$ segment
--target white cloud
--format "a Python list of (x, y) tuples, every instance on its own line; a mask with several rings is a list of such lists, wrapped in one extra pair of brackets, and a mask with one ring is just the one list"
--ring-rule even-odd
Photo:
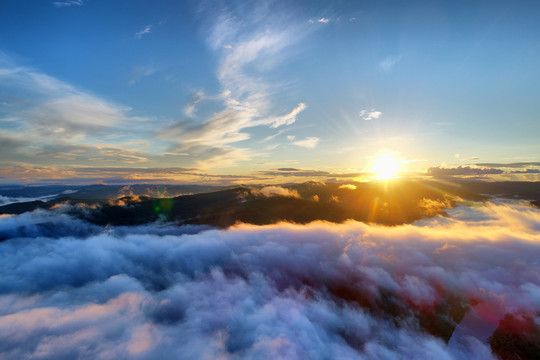
[(154, 66), (150, 65), (148, 66), (139, 66), (134, 68), (131, 72), (129, 78), (129, 85), (133, 85), (141, 80), (142, 78), (150, 76), (156, 72), (157, 70)]
[(196, 111), (197, 107), (197, 105), (203, 101), (208, 98), (207, 97), (203, 90), (198, 90), (191, 96), (191, 100), (184, 108), (184, 113), (189, 117), (193, 117)]
[(85, 92), (57, 79), (24, 67), (14, 67), (4, 63), (0, 63), (0, 79), (3, 83), (0, 87), (24, 94), (25, 102), (23, 107), (17, 107), (16, 100), (12, 105), (7, 107), (20, 129), (32, 133), (37, 131), (43, 137), (50, 136), (54, 137), (61, 136), (67, 138), (83, 135), (122, 124), (132, 123), (140, 119), (128, 115), (130, 108), (116, 104)]
[(296, 190), (277, 186), (266, 186), (261, 189), (259, 192), (267, 197), (276, 196), (292, 197), (295, 198), (299, 198), (300, 196)]
[(132, 116), (130, 107), (120, 105), (91, 94), (62, 81), (29, 68), (14, 65), (5, 57), (0, 60), (0, 91), (13, 94), (5, 104), (0, 104), (4, 117), (10, 119), (10, 127), (3, 130), (2, 141), (12, 145), (8, 148), (2, 147), (2, 162), (37, 164), (45, 162), (50, 166), (76, 162), (80, 165), (86, 164), (93, 159), (95, 163), (100, 161), (125, 163), (148, 161), (146, 150), (135, 149), (122, 141), (128, 136), (131, 140), (148, 136), (144, 118)]
[[(216, 149), (231, 150), (236, 148), (236, 143), (250, 139), (250, 134), (245, 130), (257, 126), (266, 126), (277, 127), (291, 124), (295, 121), (298, 114), (306, 108), (305, 103), (298, 103), (288, 114), (281, 116), (274, 116), (273, 109), (272, 94), (276, 92), (274, 86), (265, 79), (265, 74), (283, 59), (285, 50), (305, 35), (305, 31), (284, 21), (282, 17), (269, 14), (267, 8), (254, 6), (258, 8), (250, 12), (242, 8), (232, 11), (221, 11), (209, 34), (208, 40), (210, 47), (216, 51), (220, 57), (217, 76), (224, 94), (223, 103), (224, 108), (203, 121), (196, 119), (190, 122), (180, 121), (160, 132), (160, 136), (177, 144), (177, 150), (193, 153), (193, 146), (202, 149), (212, 147)], [(192, 102), (185, 107), (186, 114), (193, 115), (196, 103)], [(255, 156), (256, 151), (250, 153)]]
[[(59, 129), (64, 133), (69, 130), (73, 131), (70, 135), (80, 134), (86, 128), (88, 129), (100, 127), (104, 128), (113, 126), (127, 120), (125, 113), (131, 109), (125, 107), (117, 106), (96, 97), (91, 96), (87, 94), (74, 92), (70, 94), (63, 94), (64, 96), (60, 98), (53, 99), (39, 106), (24, 113), (27, 118), (32, 118), (45, 132), (58, 132)], [(50, 122), (51, 118), (55, 120), (56, 124)]]
[(320, 140), (319, 138), (315, 137), (307, 137), (307, 138), (293, 142), (293, 144), (300, 147), (311, 148), (315, 148), (318, 144)]
[[(288, 129), (283, 129), (272, 135), (268, 136), (262, 140), (260, 141), (263, 142), (267, 142), (283, 134), (288, 131), (290, 130)], [(277, 145), (279, 145), (278, 143)]]
[(57, 7), (64, 7), (77, 6), (81, 6), (84, 4), (84, 0), (72, 0), (68, 1), (58, 2), (53, 2), (53, 5)]
[(135, 32), (135, 37), (138, 39), (142, 38), (143, 35), (151, 33), (151, 31), (152, 25), (148, 25), (144, 27), (142, 29), (136, 33)]
[(298, 114), (307, 108), (307, 106), (303, 103), (299, 103), (292, 111), (285, 115), (271, 120), (271, 127), (275, 128), (279, 127), (283, 125), (289, 125), (295, 122)]
[[(316, 22), (324, 24), (326, 24), (330, 22), (330, 20), (329, 18), (321, 17), (321, 18), (314, 20), (315, 19), (310, 19), (307, 21), (311, 24), (314, 24)], [(339, 18), (338, 21), (339, 23)]]
[(364, 120), (369, 121), (374, 119), (378, 119), (382, 114), (382, 112), (381, 112), (373, 109), (369, 111), (367, 110), (361, 110), (359, 114), (360, 117)]
[[(540, 263), (540, 211), (516, 204), (488, 205), (456, 208), (445, 218), (432, 218), (412, 225), (385, 227), (352, 222), (344, 224), (314, 223), (308, 225), (280, 224), (268, 226), (241, 225), (225, 230), (157, 224), (133, 227), (108, 227), (106, 231), (60, 212), (36, 212), (0, 218), (0, 236), (10, 238), (0, 243), (0, 339), (0, 351), (6, 359), (41, 358), (67, 359), (136, 357), (140, 359), (237, 358), (274, 358), (303, 359), (311, 357), (379, 359), (496, 359), (486, 340), (504, 314), (518, 313), (530, 316), (537, 322), (540, 303)], [(450, 341), (445, 341), (433, 328), (434, 323), (450, 329)], [(474, 321), (485, 333), (467, 327), (467, 321), (476, 314), (487, 315)], [(463, 320), (453, 313), (465, 312)]]
[(390, 71), (394, 66), (397, 63), (401, 60), (401, 56), (397, 57), (388, 57), (384, 59), (380, 62), (378, 66), (379, 68), (380, 69), (384, 71)]
[(185, 105), (184, 109), (184, 113), (189, 117), (194, 117), (198, 107), (203, 103), (211, 101), (226, 101), (226, 99), (230, 97), (230, 91), (226, 90), (219, 94), (207, 94), (201, 89), (193, 92), (191, 96), (190, 101)]

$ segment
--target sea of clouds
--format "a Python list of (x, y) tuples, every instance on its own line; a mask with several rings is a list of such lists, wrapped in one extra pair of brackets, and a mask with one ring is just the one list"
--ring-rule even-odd
[[(337, 224), (319, 222), (306, 225), (282, 224), (267, 226), (242, 225), (226, 230), (192, 226), (184, 227), (158, 223), (144, 226), (102, 228), (74, 218), (61, 209), (0, 217), (0, 293), (0, 359), (394, 359), (493, 359), (487, 339), (506, 313), (530, 313), (539, 325), (540, 297), (540, 210), (515, 202), (456, 207), (447, 216), (422, 220), (414, 224), (395, 227), (374, 226), (356, 222)], [(414, 314), (429, 311), (450, 294), (470, 305), (465, 316), (448, 342), (425, 331)], [(400, 311), (398, 317), (374, 305), (390, 302)]]

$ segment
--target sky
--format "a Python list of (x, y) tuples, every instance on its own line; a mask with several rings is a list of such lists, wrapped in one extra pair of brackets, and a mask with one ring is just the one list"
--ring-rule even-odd
[(540, 116), (540, 65), (540, 4), (536, 1), (331, 1), (185, 1), (177, 2), (73, 0), (49, 1), (2, 0), (0, 10), (0, 182), (195, 182), (236, 183), (285, 181), (307, 179), (360, 179), (371, 171), (373, 161), (381, 154), (391, 154), (399, 161), (402, 172), (423, 175), (487, 176), (509, 180), (540, 180)]

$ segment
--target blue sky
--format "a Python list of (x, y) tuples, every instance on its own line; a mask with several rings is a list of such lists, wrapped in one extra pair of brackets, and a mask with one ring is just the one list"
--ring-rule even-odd
[(484, 168), (486, 164), (504, 171), (504, 178), (538, 180), (540, 119), (540, 65), (540, 3), (533, 1), (407, 1), (318, 1), (227, 2), (213, 1), (152, 2), (148, 1), (3, 1), (0, 7), (0, 170), (3, 182), (108, 179), (112, 181), (265, 182), (296, 180), (295, 171), (321, 180), (364, 175), (377, 154), (391, 153), (400, 160), (404, 171), (421, 172), (434, 166)]

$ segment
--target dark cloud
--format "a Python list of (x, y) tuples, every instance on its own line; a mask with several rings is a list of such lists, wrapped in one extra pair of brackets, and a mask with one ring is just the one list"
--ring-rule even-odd
[(258, 172), (258, 173), (264, 176), (272, 176), (270, 177), (280, 176), (291, 177), (289, 176), (308, 177), (325, 177), (344, 178), (348, 178), (359, 177), (369, 175), (366, 173), (333, 173), (325, 171), (313, 170), (300, 169), (294, 168), (280, 168), (276, 169), (272, 169)]
[(284, 172), (293, 172), (302, 171), (301, 169), (293, 168), (280, 168), (276, 169), (276, 170)]
[(518, 170), (512, 171), (509, 173), (516, 174), (536, 174), (540, 173), (540, 169), (529, 169), (531, 168), (523, 170)]
[(476, 166), (485, 167), (506, 168), (513, 168), (534, 167), (538, 167), (540, 166), (540, 162), (515, 162), (513, 163), (479, 163), (475, 164)]
[(449, 168), (433, 167), (429, 168), (427, 174), (433, 176), (437, 177), (446, 176), (467, 176), (482, 175), (501, 174), (505, 172), (501, 169), (489, 168), (477, 168), (466, 166), (460, 166), (456, 168)]
[(87, 166), (43, 166), (20, 163), (13, 165), (7, 165), (0, 168), (0, 174), (12, 180), (16, 179), (29, 182), (35, 182), (38, 178), (40, 183), (87, 184), (101, 183), (114, 184), (149, 183), (171, 183), (188, 182), (228, 184), (233, 181), (243, 180), (247, 181), (261, 178), (248, 175), (209, 174), (197, 168), (175, 167), (107, 167), (97, 166), (93, 167)]
[(195, 168), (172, 167), (166, 168), (155, 168), (127, 167), (108, 167), (104, 168), (86, 167), (81, 167), (76, 169), (82, 173), (108, 173), (106, 172), (128, 174), (133, 173), (156, 174), (192, 174), (196, 171), (201, 171)]
[[(169, 359), (216, 358), (229, 359), (255, 358), (312, 359), (343, 358), (388, 359), (417, 358), (458, 359), (494, 359), (484, 334), (467, 326), (467, 319), (475, 318), (492, 332), (505, 314), (519, 311), (535, 318), (540, 306), (540, 245), (540, 211), (518, 204), (502, 203), (476, 207), (457, 207), (445, 218), (435, 218), (400, 227), (381, 227), (352, 222), (340, 225), (316, 223), (305, 226), (283, 224), (261, 227), (244, 225), (224, 231), (156, 224), (141, 227), (99, 228), (74, 219), (62, 212), (40, 212), (0, 218), (0, 229), (35, 229), (22, 231), (0, 244), (0, 357), (7, 359), (104, 359), (108, 358)], [(56, 230), (53, 237), (39, 225), (47, 222)]]
[(26, 139), (25, 140), (23, 136), (5, 131), (5, 133), (0, 135), (0, 152), (2, 156), (1, 162), (7, 161), (16, 162), (27, 161), (31, 160), (31, 156), (26, 153), (26, 148), (32, 144), (31, 140)]

